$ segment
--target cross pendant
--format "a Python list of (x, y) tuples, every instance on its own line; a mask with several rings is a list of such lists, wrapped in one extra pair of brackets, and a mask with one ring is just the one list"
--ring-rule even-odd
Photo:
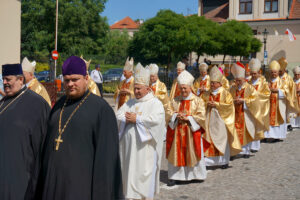
[(64, 142), (63, 141), (62, 139), (61, 141), (61, 136), (60, 134), (56, 140), (55, 138), (56, 145), (55, 150), (58, 151), (60, 143)]

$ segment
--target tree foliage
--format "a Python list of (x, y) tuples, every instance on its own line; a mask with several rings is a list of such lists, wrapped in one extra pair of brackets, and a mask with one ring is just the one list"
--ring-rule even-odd
[(170, 10), (160, 10), (155, 17), (148, 20), (140, 26), (139, 32), (135, 33), (134, 37), (129, 46), (129, 54), (135, 58), (135, 60), (144, 63), (149, 63), (153, 62), (170, 65), (172, 56), (176, 57), (182, 56), (187, 52), (185, 48), (181, 45), (185, 42), (178, 43), (178, 33), (182, 26), (183, 27), (186, 21), (183, 15), (177, 14)]
[(127, 31), (120, 32), (119, 30), (111, 30), (108, 35), (107, 37), (107, 41), (104, 45), (105, 57), (105, 63), (114, 64), (123, 64), (126, 59), (128, 54), (127, 50), (129, 45), (130, 37)]
[[(66, 55), (95, 54), (101, 54), (105, 41), (106, 35), (109, 29), (106, 18), (99, 15), (103, 11), (106, 0), (60, 0), (59, 3), (58, 46), (58, 51)], [(21, 41), (22, 57), (26, 56), (40, 61), (47, 62), (51, 51), (55, 48), (55, 24), (56, 0), (22, 0), (22, 16), (21, 14), (22, 26)]]

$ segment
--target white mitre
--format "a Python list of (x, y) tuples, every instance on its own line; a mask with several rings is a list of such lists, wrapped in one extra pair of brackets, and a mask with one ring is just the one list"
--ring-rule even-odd
[(177, 69), (180, 69), (185, 70), (186, 65), (183, 63), (179, 61), (177, 64)]
[(199, 71), (207, 71), (208, 67), (209, 66), (205, 63), (201, 63), (199, 67)]
[(180, 74), (177, 78), (177, 80), (180, 85), (188, 85), (192, 86), (194, 81), (194, 77), (187, 71), (185, 69), (184, 71), (180, 73)]
[(129, 57), (128, 57), (125, 63), (125, 65), (123, 70), (127, 71), (131, 71), (132, 72), (134, 68), (134, 61), (132, 57), (129, 61)]
[(35, 61), (31, 62), (26, 58), (28, 57), (25, 57), (22, 62), (22, 70), (26, 72), (30, 72), (30, 73), (34, 74), (35, 70), (36, 63)]
[(293, 70), (294, 74), (300, 74), (300, 66), (296, 66)]
[(251, 72), (258, 72), (260, 70), (261, 66), (261, 61), (260, 63), (259, 59), (256, 58), (252, 58), (249, 63), (249, 67)]
[(221, 72), (217, 66), (215, 65), (210, 71), (209, 75), (210, 77), (210, 81), (219, 82), (221, 83), (223, 76), (222, 72)]
[(245, 68), (242, 64), (238, 62), (239, 63), (234, 63), (232, 67), (231, 68), (231, 73), (233, 74), (234, 78), (245, 78)]
[(140, 63), (138, 63), (135, 68), (134, 76), (134, 80), (135, 84), (140, 84), (149, 86), (150, 77), (150, 73), (149, 69), (144, 68)]
[(149, 67), (150, 75), (157, 75), (159, 70), (159, 67), (155, 64), (150, 64)]

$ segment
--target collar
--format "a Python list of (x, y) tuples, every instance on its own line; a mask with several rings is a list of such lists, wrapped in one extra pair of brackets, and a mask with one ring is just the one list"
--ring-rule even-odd
[(137, 102), (144, 102), (149, 100), (153, 98), (154, 98), (154, 96), (152, 92), (150, 92), (143, 97), (139, 99), (136, 99)]
[(157, 84), (158, 80), (157, 81), (151, 84), (151, 86), (153, 86)]
[(280, 77), (275, 77), (277, 78), (271, 79), (271, 81), (272, 83), (276, 82), (279, 78)]
[(84, 97), (88, 95), (89, 92), (88, 88), (85, 93), (80, 97), (76, 99), (69, 99), (67, 100), (67, 104), (72, 104), (82, 100)]
[(221, 87), (217, 88), (216, 90), (214, 90), (211, 92), (214, 96), (217, 95)]
[(237, 88), (239, 91), (245, 87), (245, 83), (243, 83), (243, 85)]
[(31, 83), (32, 83), (33, 79), (29, 81), (29, 82), (25, 84), (27, 88)]
[(252, 85), (257, 85), (258, 83), (258, 79), (257, 79), (253, 81), (252, 79)]
[(207, 79), (207, 75), (206, 75), (201, 79), (203, 80)]
[(190, 100), (192, 96), (192, 92), (190, 92), (190, 94), (186, 97), (182, 97), (182, 100)]
[(126, 83), (130, 82), (132, 80), (133, 76), (129, 77), (131, 78), (126, 79)]
[(300, 79), (298, 79), (296, 80), (295, 81), (296, 84), (300, 83)]
[(27, 89), (26, 85), (23, 85), (19, 91), (15, 94), (14, 95), (9, 97), (7, 96), (6, 96), (2, 99), (3, 101), (8, 99), (12, 99), (19, 95), (19, 94)]

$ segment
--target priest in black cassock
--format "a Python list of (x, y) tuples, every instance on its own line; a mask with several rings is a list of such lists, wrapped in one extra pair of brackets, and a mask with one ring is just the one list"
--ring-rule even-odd
[(8, 64), (2, 66), (2, 71), (4, 87), (4, 91), (6, 95), (0, 102), (0, 200), (18, 200), (31, 199), (34, 195), (40, 167), (40, 161), (42, 145), (45, 137), (46, 131), (47, 120), (50, 112), (50, 108), (48, 104), (41, 96), (26, 88), (24, 84), (24, 78), (21, 65), (19, 64)]
[(83, 60), (75, 56), (71, 56), (63, 64), (62, 71), (64, 78), (64, 85), (66, 93), (55, 105), (51, 111), (43, 153), (42, 169), (40, 177), (39, 188), (36, 199), (41, 200), (114, 200), (123, 199), (122, 182), (120, 164), (119, 151), (118, 132), (116, 118), (112, 109), (105, 100), (89, 92), (88, 87), (88, 77), (86, 71), (86, 65)]

